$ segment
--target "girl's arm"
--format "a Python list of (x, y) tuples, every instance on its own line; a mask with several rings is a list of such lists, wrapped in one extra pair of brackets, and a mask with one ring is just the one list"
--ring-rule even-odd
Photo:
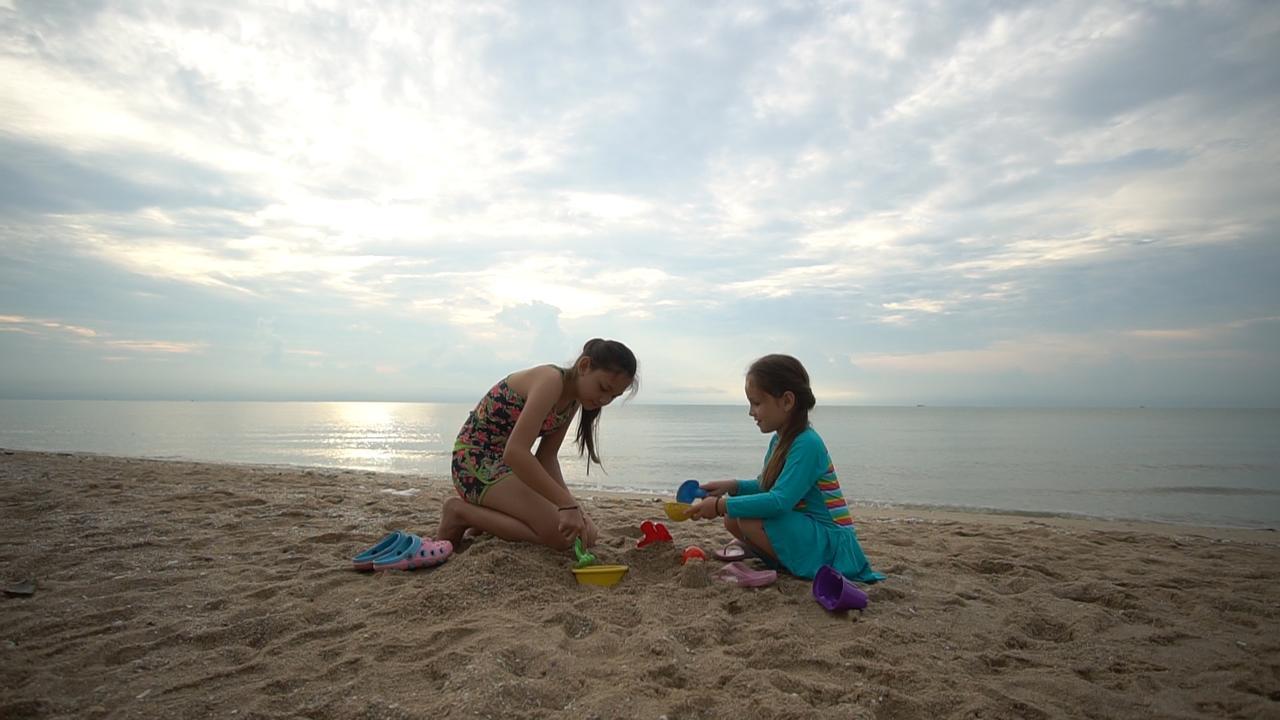
[(749, 495), (761, 492), (760, 487), (761, 476), (751, 479), (741, 479), (736, 481), (736, 487), (735, 491), (730, 493), (732, 495)]
[(534, 454), (532, 448), (544, 420), (551, 411), (563, 391), (563, 381), (559, 371), (546, 367), (529, 370), (529, 389), (526, 395), (525, 404), (504, 449), (503, 462), (513, 469), (518, 478), (559, 508), (571, 507), (577, 503), (562, 482), (553, 477)]
[(755, 478), (721, 481), (728, 490), (728, 495), (734, 496), (749, 495), (761, 492), (760, 487), (760, 475)]
[[(714, 481), (702, 484), (700, 487), (710, 495), (716, 497), (727, 494), (733, 496), (756, 494), (760, 492), (760, 482), (762, 474), (753, 479), (735, 479)], [(775, 448), (778, 436), (774, 435), (765, 454), (765, 465), (767, 465), (769, 457)]]
[[(558, 459), (558, 452), (568, 431), (569, 424), (567, 423), (552, 434), (543, 437), (539, 443), (535, 455), (539, 463), (559, 486), (567, 491), (567, 486), (563, 478)], [(583, 526), (580, 535), (585, 546), (589, 548), (594, 546), (598, 538), (598, 530), (584, 509), (580, 507), (578, 511), (583, 517)]]
[(825, 469), (825, 454), (821, 442), (811, 433), (803, 433), (792, 442), (780, 475), (768, 491), (745, 495), (740, 495), (727, 499), (722, 506), (728, 516), (754, 518), (771, 517), (793, 509), (815, 483)]
[(553, 433), (542, 438), (535, 453), (534, 453), (539, 463), (552, 479), (556, 481), (560, 487), (567, 489), (558, 460), (558, 452), (566, 436), (570, 423), (567, 423)]
[(716, 497), (727, 494), (732, 495), (738, 494), (739, 490), (739, 480), (730, 479), (728, 480), (722, 480), (712, 481), (700, 484), (700, 488), (705, 491), (711, 496)]

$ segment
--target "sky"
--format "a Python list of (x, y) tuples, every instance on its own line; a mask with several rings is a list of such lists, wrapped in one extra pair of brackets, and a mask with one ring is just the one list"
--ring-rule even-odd
[(505, 374), (538, 363), (568, 363), (590, 337), (621, 339), (640, 359), (639, 403), (742, 403), (743, 371), (756, 356), (784, 351), (806, 364), (820, 405), (1280, 406), (1280, 2), (935, 2), (559, 2), (0, 0), (0, 398), (473, 401)]

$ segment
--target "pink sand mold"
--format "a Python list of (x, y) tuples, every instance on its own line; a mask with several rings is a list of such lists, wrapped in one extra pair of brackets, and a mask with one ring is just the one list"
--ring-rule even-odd
[(774, 583), (778, 577), (776, 571), (770, 570), (754, 570), (740, 562), (731, 562), (713, 574), (716, 579), (743, 587), (763, 587)]
[(374, 562), (373, 567), (374, 571), (395, 570), (410, 570), (418, 568), (435, 566), (447, 560), (453, 549), (451, 542), (444, 540), (425, 540), (415, 535), (408, 535), (411, 541), (408, 547), (397, 552), (379, 556)]
[(823, 564), (815, 576), (812, 587), (812, 593), (816, 601), (829, 611), (842, 611), (852, 609), (862, 610), (868, 606), (869, 596), (832, 567)]

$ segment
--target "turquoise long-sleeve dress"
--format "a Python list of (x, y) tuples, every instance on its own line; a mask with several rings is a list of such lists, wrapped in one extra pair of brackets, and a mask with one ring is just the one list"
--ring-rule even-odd
[[(761, 491), (759, 480), (739, 480), (736, 494), (726, 499), (726, 514), (734, 518), (759, 518), (782, 566), (794, 575), (812, 579), (823, 564), (829, 565), (851, 580), (871, 583), (883, 580), (885, 576), (873, 570), (858, 541), (851, 517), (826, 446), (816, 431), (810, 426), (797, 436), (789, 449), (780, 475), (768, 491)], [(779, 436), (774, 433), (763, 461), (766, 468), (779, 440)]]

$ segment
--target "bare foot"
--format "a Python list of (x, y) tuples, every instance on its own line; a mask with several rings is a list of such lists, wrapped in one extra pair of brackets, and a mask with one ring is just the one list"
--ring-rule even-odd
[(462, 520), (459, 511), (466, 501), (456, 496), (445, 500), (442, 507), (440, 523), (436, 532), (436, 540), (449, 540), (456, 549), (462, 544), (464, 533), (469, 528)]

